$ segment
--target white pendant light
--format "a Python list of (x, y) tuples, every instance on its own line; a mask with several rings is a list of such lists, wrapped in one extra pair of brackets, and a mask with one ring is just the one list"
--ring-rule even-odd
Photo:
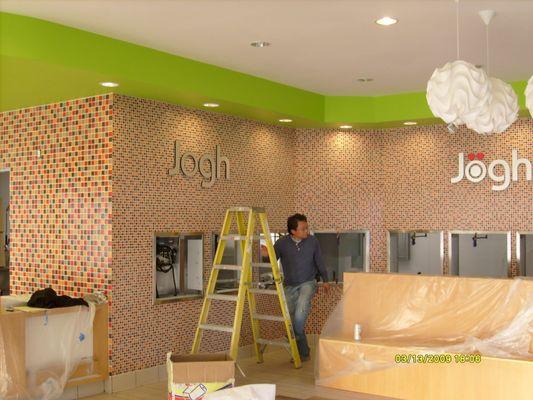
[(433, 114), (448, 123), (449, 132), (455, 132), (456, 127), (465, 123), (475, 120), (489, 102), (491, 93), (490, 80), (484, 71), (465, 61), (460, 60), (459, 2), (459, 1), (455, 0), (456, 4), (456, 61), (447, 63), (441, 68), (436, 68), (427, 84), (426, 98)]
[[(491, 89), (491, 98), (485, 109), (480, 113), (476, 119), (467, 123), (469, 128), (481, 134), (487, 134), (502, 133), (512, 125), (517, 120), (519, 109), (517, 96), (512, 87), (500, 79), (490, 77)], [(496, 14), (494, 10), (481, 10), (479, 15), (485, 25), (486, 39), (486, 67), (488, 72), (490, 68), (489, 26)]]
[(526, 106), (528, 109), (532, 117), (533, 117), (533, 76), (532, 76), (529, 81), (525, 91), (526, 102)]
[(471, 120), (466, 123), (467, 127), (481, 134), (485, 134), (502, 133), (507, 129), (517, 120), (519, 109), (518, 100), (516, 94), (510, 85), (499, 79), (490, 77), (491, 89), (491, 100), (483, 110), (479, 113), (475, 119)]
[(447, 123), (451, 123), (457, 126), (474, 121), (478, 116), (487, 106), (491, 99), (491, 86), (490, 81), (487, 75), (484, 71), (465, 61), (458, 60), (453, 62), (448, 63), (441, 68), (437, 68), (433, 73), (427, 85), (427, 92), (426, 97), (430, 108), (433, 114), (442, 119)]
[[(457, 0), (457, 61), (448, 63), (442, 68), (437, 68), (428, 82), (426, 97), (430, 108), (434, 115), (442, 119), (449, 124), (448, 129), (453, 133), (455, 127), (464, 123), (471, 129), (481, 134), (501, 133), (511, 126), (518, 117), (519, 106), (516, 94), (510, 85), (497, 78), (489, 78), (488, 73), (464, 61), (459, 61), (459, 1)], [(487, 72), (489, 68), (489, 26), (491, 21), (496, 14), (493, 10), (482, 10), (479, 14), (486, 28), (486, 44)], [(533, 110), (533, 82), (530, 89), (531, 105)]]

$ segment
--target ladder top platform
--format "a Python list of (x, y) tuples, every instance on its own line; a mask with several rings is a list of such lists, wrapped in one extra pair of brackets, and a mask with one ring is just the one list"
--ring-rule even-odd
[(258, 213), (264, 213), (266, 212), (264, 207), (231, 207), (233, 208), (229, 208), (228, 211), (233, 212), (248, 212), (252, 211)]

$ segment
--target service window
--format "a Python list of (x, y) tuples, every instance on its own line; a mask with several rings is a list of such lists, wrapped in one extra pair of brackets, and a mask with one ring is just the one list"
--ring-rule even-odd
[(533, 233), (517, 233), (517, 257), (520, 270), (520, 276), (526, 276), (533, 277)]
[(201, 297), (203, 292), (203, 236), (199, 234), (161, 233), (154, 234), (154, 298), (156, 303), (166, 302), (168, 301)]
[[(217, 282), (215, 288), (215, 292), (222, 293), (233, 292), (238, 289), (240, 277), (240, 271), (228, 270), (219, 270)], [(241, 242), (237, 241), (229, 240), (226, 243), (225, 249), (223, 255), (221, 264), (230, 265), (242, 265), (242, 251), (239, 246)], [(213, 234), (212, 262), (214, 259), (219, 241), (219, 234)]]
[(325, 264), (328, 271), (328, 280), (336, 282), (343, 282), (343, 272), (361, 272), (368, 271), (369, 265), (369, 230), (359, 230), (357, 231), (329, 232), (314, 232), (315, 237), (318, 239)]
[[(254, 275), (258, 280), (260, 288), (267, 288), (275, 285), (273, 274), (270, 266), (264, 266), (254, 270), (255, 274)], [(270, 260), (265, 239), (260, 239), (259, 244), (259, 250), (260, 264), (268, 264)], [(280, 238), (284, 237), (288, 233), (272, 232), (270, 234), (273, 246)], [(280, 273), (283, 277), (283, 268), (281, 263), (278, 259), (278, 264), (280, 271)]]
[(439, 231), (396, 231), (392, 230), (388, 232), (388, 258), (389, 272), (407, 274), (432, 275), (438, 275), (442, 274), (443, 262), (443, 233)]
[(510, 232), (472, 232), (450, 232), (449, 239), (450, 275), (469, 276), (494, 277), (501, 278), (508, 277), (511, 254)]
[[(240, 271), (228, 270), (219, 270), (217, 282), (214, 290), (218, 293), (223, 293), (234, 292), (238, 289), (240, 277)], [(242, 257), (241, 242), (228, 240), (224, 252), (221, 264), (236, 265), (242, 265)], [(261, 267), (253, 270), (259, 274), (254, 274), (254, 279), (267, 285), (274, 283), (271, 268)], [(254, 256), (253, 264), (257, 264), (258, 253), (260, 257), (260, 263), (266, 263), (269, 261), (266, 246), (266, 241), (262, 238), (258, 243), (259, 246), (257, 255), (254, 251)], [(212, 254), (214, 259), (218, 245), (219, 238), (219, 234), (213, 234), (213, 245)], [(271, 233), (271, 238), (273, 245), (283, 234), (278, 233)]]

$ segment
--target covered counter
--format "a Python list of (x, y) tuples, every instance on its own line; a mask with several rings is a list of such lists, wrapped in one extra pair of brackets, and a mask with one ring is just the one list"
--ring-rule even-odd
[(46, 310), (42, 309), (30, 309), (26, 307), (15, 307), (15, 311), (0, 311), (0, 398), (5, 400), (40, 399), (50, 399), (63, 392), (63, 388), (108, 379), (108, 304), (95, 305), (89, 307), (79, 306)]
[[(318, 353), (317, 384), (328, 387), (406, 399), (499, 399), (503, 398), (530, 399), (533, 391), (533, 281), (522, 279), (500, 279), (364, 273), (345, 273), (343, 298), (328, 320), (319, 341)], [(354, 341), (354, 327), (356, 323), (362, 325), (362, 341)]]

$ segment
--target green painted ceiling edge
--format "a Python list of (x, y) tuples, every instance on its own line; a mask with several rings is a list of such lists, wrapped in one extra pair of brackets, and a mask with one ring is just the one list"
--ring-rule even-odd
[[(425, 99), (425, 93), (411, 93), (372, 97), (354, 96), (325, 96), (216, 66), (188, 59), (152, 49), (39, 19), (7, 13), (0, 13), (0, 110), (4, 111), (110, 92), (97, 84), (102, 81), (118, 81), (120, 85), (114, 92), (137, 97), (149, 98), (201, 109), (204, 102), (218, 102), (222, 106), (215, 111), (276, 124), (279, 118), (293, 118), (293, 127), (337, 127), (342, 124), (349, 124), (355, 127), (388, 127), (401, 126), (403, 121), (414, 120), (422, 124), (442, 123), (431, 114)], [(526, 85), (525, 81), (512, 84), (518, 95), (521, 109), (525, 110), (524, 90)]]

